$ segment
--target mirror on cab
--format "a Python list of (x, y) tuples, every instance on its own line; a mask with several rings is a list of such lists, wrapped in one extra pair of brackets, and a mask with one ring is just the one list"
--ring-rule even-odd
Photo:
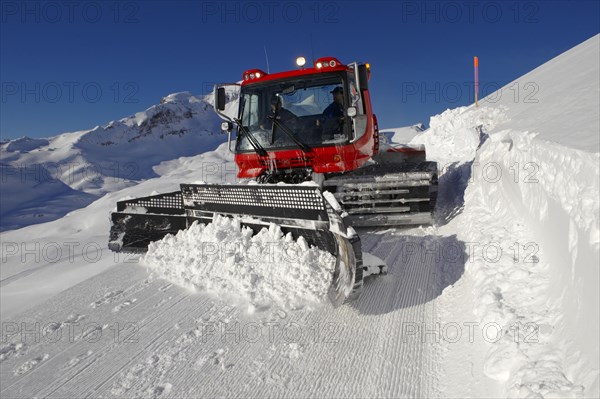
[(356, 107), (352, 106), (350, 107), (348, 107), (346, 111), (347, 116), (352, 118), (356, 116), (357, 115), (357, 111)]
[(216, 95), (216, 102), (217, 108), (220, 112), (225, 110), (226, 98), (225, 88), (223, 87), (218, 87)]
[(359, 86), (361, 90), (367, 90), (368, 88), (369, 72), (367, 66), (364, 64), (362, 64), (358, 66), (358, 72)]

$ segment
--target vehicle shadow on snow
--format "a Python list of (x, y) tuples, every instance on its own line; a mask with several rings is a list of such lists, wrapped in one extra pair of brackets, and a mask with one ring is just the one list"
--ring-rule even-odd
[(449, 236), (440, 236), (428, 235), (424, 236), (402, 235), (400, 231), (379, 234), (375, 233), (362, 233), (363, 251), (368, 252), (385, 260), (388, 266), (388, 275), (368, 276), (364, 282), (363, 294), (350, 305), (363, 314), (375, 315), (388, 313), (401, 309), (417, 306), (431, 301), (440, 296), (444, 289), (456, 283), (463, 274), (468, 257), (465, 243), (457, 239), (455, 235)]

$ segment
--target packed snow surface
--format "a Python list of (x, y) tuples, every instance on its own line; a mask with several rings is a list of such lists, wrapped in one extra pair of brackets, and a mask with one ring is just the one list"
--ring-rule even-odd
[(189, 228), (150, 244), (148, 251), (142, 261), (157, 275), (182, 286), (215, 293), (239, 297), (248, 301), (252, 307), (263, 307), (275, 304), (284, 308), (299, 308), (306, 304), (325, 303), (335, 264), (335, 258), (330, 254), (315, 247), (309, 247), (303, 237), (294, 240), (290, 234), (284, 235), (279, 226), (272, 224), (255, 235), (251, 229), (240, 225), (240, 220), (216, 216), (212, 223), (206, 225), (195, 223)]

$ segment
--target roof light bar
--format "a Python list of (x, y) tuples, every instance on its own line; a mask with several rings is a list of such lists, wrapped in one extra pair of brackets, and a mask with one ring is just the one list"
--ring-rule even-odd
[(343, 65), (340, 61), (335, 58), (331, 57), (324, 57), (316, 60), (314, 65), (316, 69), (333, 68), (343, 66)]
[(263, 71), (259, 69), (251, 69), (253, 70), (248, 70), (244, 72), (242, 76), (244, 81), (251, 81), (260, 79), (265, 77), (267, 74)]

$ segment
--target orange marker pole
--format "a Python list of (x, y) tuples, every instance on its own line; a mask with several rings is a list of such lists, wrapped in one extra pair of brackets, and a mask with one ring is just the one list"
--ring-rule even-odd
[(475, 100), (475, 104), (477, 108), (478, 106), (478, 102), (479, 82), (479, 70), (478, 72), (479, 66), (478, 58), (476, 55), (474, 58), (474, 82)]

